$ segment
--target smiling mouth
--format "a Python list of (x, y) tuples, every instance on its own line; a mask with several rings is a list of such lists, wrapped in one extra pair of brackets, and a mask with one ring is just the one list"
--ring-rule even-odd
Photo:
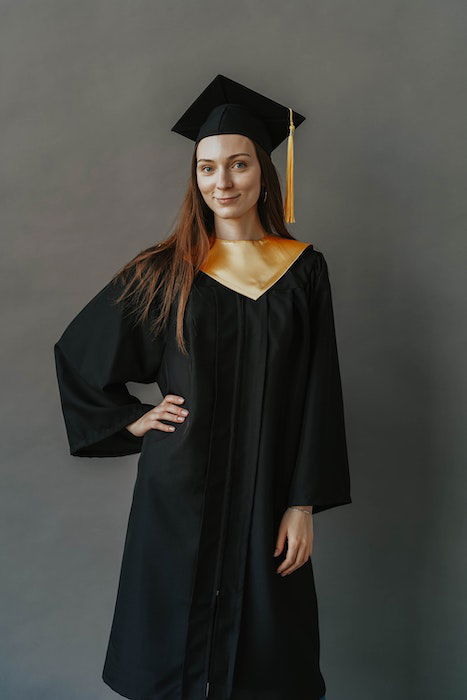
[(217, 200), (218, 201), (223, 203), (226, 202), (236, 199), (241, 195), (237, 195), (233, 197), (221, 198), (216, 198)]

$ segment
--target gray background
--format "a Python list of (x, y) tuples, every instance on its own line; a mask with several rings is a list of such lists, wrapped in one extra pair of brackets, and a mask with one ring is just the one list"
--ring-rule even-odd
[[(296, 223), (289, 228), (298, 239), (312, 241), (328, 260), (333, 288), (351, 464), (353, 504), (315, 517), (314, 567), (319, 598), (323, 672), (328, 686), (327, 700), (457, 700), (467, 696), (465, 621), (465, 381), (466, 65), (465, 32), (467, 11), (462, 2), (376, 0), (301, 2), (193, 2), (18, 0), (0, 3), (1, 180), (2, 390), (1, 697), (6, 699), (91, 700), (116, 696), (99, 680), (109, 631), (137, 458), (79, 459), (68, 454), (53, 361), (53, 346), (67, 323), (129, 257), (170, 232), (188, 177), (193, 143), (169, 131), (179, 116), (218, 72), (247, 85), (308, 116), (296, 133)], [(151, 402), (160, 396), (157, 387), (128, 386)], [(286, 144), (272, 154), (284, 183)]]

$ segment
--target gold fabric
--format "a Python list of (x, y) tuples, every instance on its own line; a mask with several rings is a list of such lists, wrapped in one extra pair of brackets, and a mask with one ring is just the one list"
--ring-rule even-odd
[(256, 300), (278, 281), (310, 243), (292, 239), (288, 239), (273, 235), (268, 235), (260, 239), (254, 240), (228, 240), (216, 238), (207, 258), (200, 269), (217, 281), (232, 290)]
[(295, 222), (294, 207), (294, 135), (295, 127), (293, 121), (293, 111), (289, 106), (289, 114), (290, 118), (288, 139), (287, 148), (286, 188), (285, 203), (284, 201), (285, 221), (286, 223)]

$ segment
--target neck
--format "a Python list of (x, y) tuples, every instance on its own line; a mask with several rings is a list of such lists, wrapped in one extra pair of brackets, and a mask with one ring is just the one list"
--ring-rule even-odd
[(265, 235), (254, 236), (256, 237), (242, 238), (230, 237), (228, 238), (221, 236), (216, 235), (216, 239), (218, 240), (233, 241), (248, 241), (261, 240), (267, 236), (269, 234), (263, 234)]
[(239, 218), (235, 218), (223, 219), (215, 215), (214, 228), (216, 237), (220, 239), (229, 240), (258, 240), (268, 235), (261, 224), (256, 207), (253, 207)]

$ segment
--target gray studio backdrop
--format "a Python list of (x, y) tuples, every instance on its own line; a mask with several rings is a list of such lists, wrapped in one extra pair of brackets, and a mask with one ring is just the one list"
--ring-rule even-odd
[[(311, 241), (328, 259), (333, 290), (349, 443), (353, 504), (315, 517), (314, 565), (319, 601), (323, 671), (328, 687), (327, 700), (458, 700), (467, 696), (465, 625), (465, 433), (466, 101), (465, 3), (460, 2), (371, 0), (282, 3), (276, 0), (236, 1), (233, 8), (218, 2), (90, 0), (0, 1), (1, 130), (2, 440), (0, 698), (7, 700), (98, 700), (116, 695), (100, 681), (138, 457), (90, 459), (69, 457), (53, 364), (53, 345), (68, 322), (130, 256), (170, 232), (188, 179), (192, 143), (169, 131), (182, 112), (218, 72), (297, 109), (308, 118), (296, 133), (296, 223), (289, 228), (298, 239)], [(154, 402), (160, 395), (158, 388), (129, 385), (141, 398)], [(286, 144), (273, 153), (284, 183)]]

